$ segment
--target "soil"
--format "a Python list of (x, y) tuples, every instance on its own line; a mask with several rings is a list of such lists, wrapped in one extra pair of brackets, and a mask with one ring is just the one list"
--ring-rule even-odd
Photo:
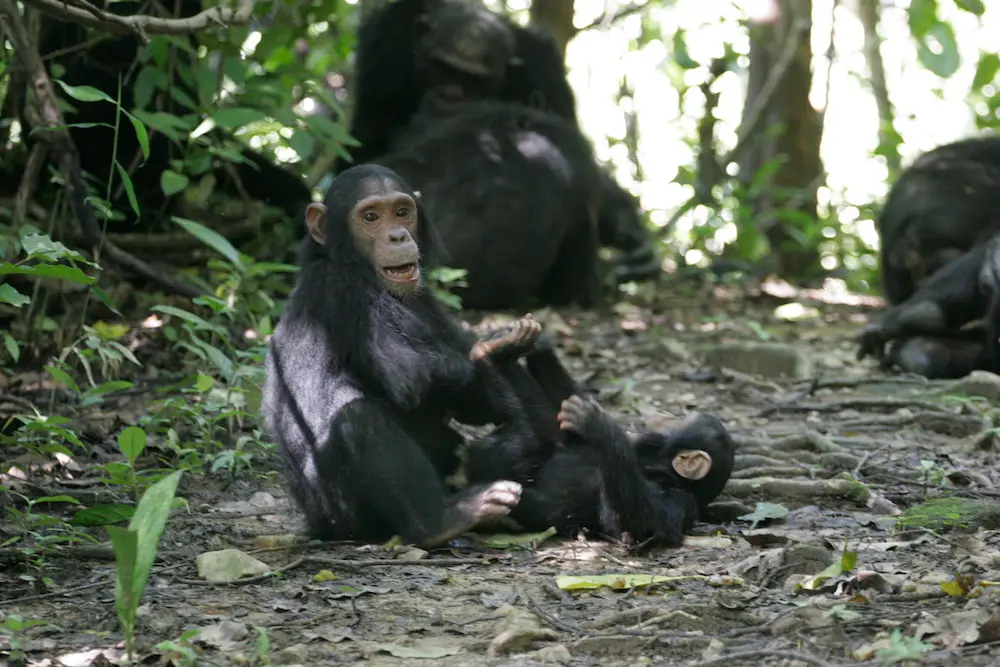
[[(883, 373), (871, 361), (856, 362), (854, 339), (865, 318), (859, 302), (818, 300), (817, 295), (730, 294), (718, 287), (670, 297), (671, 289), (638, 294), (604, 312), (540, 311), (534, 315), (557, 341), (566, 366), (631, 429), (660, 428), (696, 409), (719, 415), (739, 443), (736, 472), (707, 522), (699, 524), (683, 548), (642, 550), (585, 535), (498, 548), (467, 536), (432, 552), (390, 545), (284, 543), (280, 538), (300, 529), (300, 516), (290, 505), (273, 459), (236, 476), (186, 473), (178, 491), (188, 509), (173, 511), (144, 595), (137, 624), (138, 652), (147, 664), (646, 665), (1000, 664), (1000, 540), (990, 512), (955, 518), (964, 506), (946, 507), (942, 516), (900, 524), (901, 512), (935, 498), (981, 500), (973, 506), (990, 510), (998, 497), (990, 398), (970, 397), (949, 384)], [(124, 649), (115, 605), (115, 562), (103, 528), (91, 532), (96, 544), (24, 559), (14, 558), (29, 536), (19, 533), (13, 513), (0, 524), (0, 612), (45, 623), (12, 634), (0, 625), (0, 651), (11, 651), (13, 641), (25, 652), (27, 665), (101, 665), (122, 660)], [(201, 553), (236, 548), (280, 572), (235, 583), (210, 583), (198, 576), (197, 559)], [(734, 369), (703, 362), (725, 345), (753, 343), (735, 355)], [(3, 545), (4, 534), (25, 539), (17, 545)], [(62, 481), (47, 492), (70, 492)]]

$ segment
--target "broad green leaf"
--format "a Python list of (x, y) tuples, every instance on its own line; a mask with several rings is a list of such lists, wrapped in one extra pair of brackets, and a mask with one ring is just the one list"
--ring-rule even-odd
[(129, 426), (120, 433), (117, 440), (120, 449), (132, 465), (146, 447), (146, 433), (142, 428), (135, 426)]
[(172, 221), (178, 224), (203, 243), (218, 252), (231, 262), (235, 266), (240, 267), (242, 264), (238, 252), (228, 240), (217, 232), (197, 222), (183, 218), (177, 217), (172, 217)]
[[(19, 308), (31, 302), (30, 298), (22, 294), (12, 286), (8, 284), (2, 284), (0, 287), (0, 302)], [(8, 342), (8, 350), (11, 349)]]
[(108, 525), (106, 529), (109, 534), (115, 554), (116, 564), (116, 589), (115, 593), (116, 607), (126, 640), (130, 645), (134, 638), (135, 619), (142, 590), (136, 587), (139, 544), (139, 534), (135, 529)]
[(674, 60), (678, 66), (688, 70), (695, 69), (700, 66), (698, 62), (692, 59), (687, 48), (686, 37), (686, 31), (682, 30), (678, 30), (674, 32), (673, 41), (673, 52)]
[(988, 84), (992, 83), (1000, 69), (1000, 56), (994, 53), (981, 52), (980, 57), (971, 87), (973, 91), (980, 91)]
[(135, 193), (133, 184), (127, 171), (116, 158), (114, 165), (121, 179), (130, 205), (137, 218), (141, 216), (138, 202)]
[(265, 119), (267, 115), (255, 109), (243, 107), (219, 109), (210, 115), (218, 126), (228, 129), (238, 128)]
[(957, 7), (965, 11), (972, 13), (977, 16), (982, 16), (985, 12), (985, 5), (983, 0), (954, 0)]
[(89, 526), (106, 526), (130, 520), (135, 512), (135, 506), (118, 503), (110, 503), (88, 508), (76, 513), (69, 522), (74, 525)]
[(74, 267), (59, 265), (47, 265), (43, 264), (32, 267), (32, 274), (42, 277), (51, 278), (73, 282), (86, 285), (90, 285), (94, 283), (96, 279), (86, 274), (78, 268)]
[(943, 22), (938, 22), (929, 29), (918, 41), (918, 58), (925, 68), (942, 78), (949, 78), (958, 70), (960, 63), (960, 56), (954, 32), (950, 24)]
[(674, 581), (691, 580), (703, 580), (708, 578), (702, 575), (672, 576), (665, 576), (638, 574), (609, 574), (605, 575), (585, 575), (581, 576), (569, 575), (560, 575), (556, 577), (556, 586), (563, 590), (584, 590), (608, 587), (617, 590), (623, 590), (648, 586), (652, 584)]
[(161, 174), (161, 189), (166, 196), (171, 196), (183, 190), (188, 186), (190, 179), (186, 175), (170, 170), (164, 170)]
[(69, 248), (60, 242), (55, 241), (45, 234), (30, 233), (22, 235), (21, 244), (24, 251), (30, 258), (41, 257), (54, 261), (65, 259), (71, 259), (81, 261), (86, 261), (82, 254)]
[[(132, 578), (132, 585), (135, 592), (133, 598), (136, 605), (144, 590), (158, 550), (159, 542), (165, 528), (175, 493), (183, 471), (179, 470), (161, 479), (148, 488), (144, 494), (129, 525), (129, 532), (135, 531), (137, 538), (137, 550)], [(118, 544), (115, 548), (117, 558)], [(108, 527), (109, 532), (115, 527)]]
[(68, 84), (59, 79), (54, 79), (66, 93), (68, 95), (74, 99), (84, 102), (92, 102), (105, 101), (117, 105), (114, 99), (105, 93), (98, 89), (88, 85), (74, 86)]

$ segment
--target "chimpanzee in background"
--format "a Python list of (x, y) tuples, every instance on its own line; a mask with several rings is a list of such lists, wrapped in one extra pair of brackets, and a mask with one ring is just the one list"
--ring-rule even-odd
[[(144, 216), (150, 219), (165, 220), (167, 216), (156, 216), (170, 207), (171, 198), (165, 197), (160, 184), (161, 174), (180, 153), (163, 131), (150, 131), (150, 157), (144, 164), (136, 165), (141, 156), (137, 138), (129, 123), (123, 122), (115, 138), (116, 110), (113, 104), (81, 102), (65, 98), (76, 110), (65, 112), (69, 132), (80, 154), (81, 169), (94, 177), (90, 180), (103, 197), (106, 180), (112, 172), (115, 146), (120, 163), (127, 169), (133, 169), (131, 179)], [(90, 85), (115, 98), (121, 76), (121, 107), (131, 112), (136, 108), (137, 77), (142, 69), (138, 60), (144, 48), (136, 35), (104, 35), (94, 42), (92, 32), (80, 25), (41, 15), (40, 52), (48, 65), (63, 68), (59, 78), (72, 86)], [(232, 165), (243, 190), (252, 197), (279, 207), (291, 216), (297, 216), (310, 199), (310, 190), (300, 176), (271, 162), (248, 147), (240, 146), (243, 162)], [(185, 98), (197, 99), (197, 90), (176, 71), (168, 86), (174, 90), (164, 110), (182, 115), (193, 111), (177, 101)], [(124, 222), (110, 221), (108, 230), (131, 229), (135, 220), (116, 172), (112, 205), (127, 218)], [(27, 137), (31, 129), (19, 84), (11, 87), (13, 95), (3, 112), (19, 115)], [(201, 0), (180, 0), (169, 4), (171, 16), (189, 17), (203, 10)], [(227, 170), (219, 169), (215, 172), (220, 189), (235, 196), (240, 192)], [(135, 13), (135, 3), (111, 3), (106, 11), (123, 14)], [(176, 49), (175, 57), (187, 58), (185, 49)]]
[(970, 138), (940, 146), (924, 154), (903, 171), (891, 189), (878, 221), (881, 243), (881, 269), (885, 297), (892, 305), (901, 303), (916, 291), (922, 281), (975, 246), (983, 243), (1000, 230), (1000, 136), (982, 136)]
[(859, 358), (875, 356), (885, 368), (897, 366), (904, 370), (935, 378), (950, 378), (961, 377), (976, 369), (999, 371), (998, 329), (1000, 320), (1000, 235), (996, 235), (987, 242), (980, 244), (945, 265), (924, 281), (911, 296), (888, 310), (879, 320), (867, 326), (860, 336)]
[(324, 205), (312, 204), (307, 209), (308, 236), (303, 240), (301, 267), (295, 288), (270, 344), (264, 402), (265, 424), (281, 448), (292, 496), (305, 513), (310, 534), (327, 539), (385, 540), (395, 534), (422, 545), (436, 545), (472, 527), (486, 517), (506, 514), (519, 500), (522, 486), (513, 480), (489, 479), (452, 495), (446, 492), (444, 478), (456, 471), (461, 436), (445, 424), (449, 416), (468, 424), (498, 423), (499, 429), (477, 446), (488, 451), (503, 446), (514, 452), (540, 452), (535, 433), (556, 430), (554, 420), (548, 426), (522, 401), (508, 377), (522, 384), (527, 373), (514, 358), (530, 348), (539, 331), (538, 324), (526, 319), (503, 334), (478, 341), (452, 321), (422, 282), (422, 273), (435, 253), (432, 225), (414, 191), (391, 170), (377, 165), (362, 165), (345, 170), (333, 182)]
[[(446, 89), (456, 98), (481, 100), (490, 99), (523, 104), (563, 118), (577, 128), (574, 97), (566, 79), (563, 62), (550, 36), (536, 27), (522, 27), (490, 11), (477, 2), (455, 2), (447, 0), (401, 0), (382, 8), (367, 19), (359, 31), (355, 112), (351, 133), (362, 145), (352, 150), (355, 164), (380, 159), (390, 149), (407, 149), (406, 138), (420, 135), (405, 129), (417, 113), (424, 93), (436, 87)], [(606, 173), (600, 177), (599, 242), (629, 252), (615, 269), (618, 281), (652, 279), (661, 271), (652, 248), (652, 241), (639, 216), (638, 202)], [(532, 274), (542, 273), (547, 265), (546, 256), (524, 255), (524, 246), (519, 254), (502, 257), (496, 264), (507, 267), (520, 263)], [(501, 291), (503, 279), (481, 270), (477, 280), (485, 290)], [(468, 178), (479, 177), (475, 170), (468, 168), (462, 156), (452, 151), (450, 167)], [(476, 264), (478, 259), (452, 252), (449, 257), (458, 265)], [(503, 233), (517, 235), (523, 230), (515, 217), (504, 225)], [(448, 228), (441, 232), (446, 245), (460, 246), (465, 243), (449, 243)], [(546, 220), (536, 217), (522, 224), (546, 224)], [(535, 197), (545, 197), (541, 185), (532, 191)], [(463, 229), (463, 235), (472, 236), (479, 230)], [(593, 151), (588, 149), (587, 162), (593, 162)], [(515, 300), (496, 307), (520, 305)], [(343, 168), (347, 161), (341, 159), (336, 168)], [(469, 285), (479, 288), (470, 276)], [(544, 233), (544, 229), (527, 233)]]
[(467, 270), (467, 287), (453, 289), (467, 308), (496, 309), (530, 304), (535, 298), (546, 304), (593, 306), (599, 296), (597, 211), (599, 172), (589, 157), (590, 147), (575, 126), (559, 118), (518, 105), (495, 102), (432, 103), (437, 91), (430, 91), (427, 104), (400, 140), (401, 149), (377, 159), (419, 190), (443, 246), (445, 264)]

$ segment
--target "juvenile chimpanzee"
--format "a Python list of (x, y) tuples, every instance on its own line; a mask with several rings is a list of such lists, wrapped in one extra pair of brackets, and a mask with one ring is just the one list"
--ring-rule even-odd
[(915, 292), (922, 281), (975, 246), (984, 242), (1000, 229), (1000, 137), (994, 135), (970, 138), (940, 146), (924, 154), (901, 173), (891, 190), (878, 220), (881, 243), (881, 267), (885, 298), (892, 304), (900, 304)]
[(537, 302), (560, 305), (574, 302), (586, 308), (594, 304), (600, 293), (597, 222), (599, 171), (590, 157), (590, 146), (575, 126), (555, 116), (519, 105), (496, 102), (452, 102), (433, 91), (399, 142), (401, 148), (377, 159), (379, 163), (390, 167), (421, 193), (422, 202), (435, 224), (449, 266), (466, 269), (468, 287), (455, 289), (466, 308), (513, 308)]
[(946, 378), (961, 377), (976, 369), (998, 371), (997, 329), (1000, 324), (998, 302), (1000, 283), (1000, 234), (946, 264), (925, 280), (911, 296), (889, 310), (861, 333), (858, 357), (875, 356), (886, 367), (898, 366), (904, 370), (932, 377)]
[(414, 191), (394, 171), (378, 165), (363, 165), (343, 171), (331, 185), (325, 204), (310, 204), (306, 214), (309, 234), (303, 241), (301, 267), (297, 283), (270, 344), (264, 402), (265, 422), (281, 448), (292, 495), (306, 515), (309, 532), (318, 538), (381, 540), (397, 534), (422, 545), (434, 545), (470, 528), (486, 517), (506, 514), (519, 502), (521, 484), (499, 478), (486, 480), (454, 495), (447, 494), (443, 479), (455, 471), (461, 437), (445, 424), (450, 415), (468, 424), (496, 423), (500, 426), (488, 442), (507, 444), (517, 450), (535, 447), (534, 443), (519, 444), (518, 438), (534, 438), (535, 427), (505, 376), (504, 365), (510, 366), (512, 378), (524, 370), (507, 353), (518, 355), (538, 337), (538, 325), (529, 320), (479, 342), (450, 319), (423, 283), (423, 270), (435, 253), (431, 223)]
[(543, 427), (555, 417), (567, 437), (553, 448), (550, 434), (541, 434), (535, 440), (516, 440), (516, 449), (506, 442), (470, 443), (466, 468), (470, 482), (502, 477), (523, 483), (521, 500), (509, 515), (525, 530), (544, 530), (553, 525), (561, 535), (572, 536), (584, 529), (618, 539), (626, 532), (635, 540), (661, 546), (680, 546), (684, 535), (726, 485), (733, 468), (735, 444), (718, 418), (705, 414), (694, 414), (670, 432), (648, 432), (633, 439), (592, 401), (581, 398), (579, 390), (551, 348), (540, 341), (525, 355), (530, 377), (521, 379), (517, 391), (525, 405), (535, 409), (531, 417)]

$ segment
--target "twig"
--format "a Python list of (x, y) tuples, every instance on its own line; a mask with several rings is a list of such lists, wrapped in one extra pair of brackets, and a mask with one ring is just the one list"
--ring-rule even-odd
[(144, 262), (104, 240), (94, 212), (87, 199), (87, 192), (81, 173), (79, 153), (65, 127), (66, 123), (58, 107), (52, 85), (36, 47), (33, 43), (13, 0), (0, 0), (0, 24), (13, 44), (18, 57), (24, 65), (37, 101), (46, 130), (38, 134), (41, 140), (49, 143), (57, 157), (59, 167), (64, 177), (66, 191), (80, 226), (88, 241), (94, 245), (98, 253), (103, 252), (116, 264), (145, 277), (176, 293), (193, 298), (202, 295), (201, 290), (171, 276), (162, 274)]
[(641, 4), (632, 4), (619, 10), (615, 13), (607, 12), (603, 13), (600, 18), (593, 21), (589, 24), (575, 31), (576, 34), (588, 30), (596, 28), (606, 29), (616, 22), (626, 17), (642, 11), (649, 6), (645, 3)]
[(717, 665), (733, 665), (746, 664), (742, 661), (753, 658), (771, 658), (798, 661), (821, 667), (828, 667), (831, 663), (812, 656), (794, 651), (759, 649), (726, 654), (709, 660), (692, 664), (688, 667), (713, 667)]
[(136, 33), (146, 43), (150, 34), (184, 35), (199, 32), (211, 26), (231, 26), (246, 24), (253, 15), (254, 0), (240, 0), (236, 9), (225, 7), (217, 7), (205, 10), (193, 16), (185, 18), (162, 18), (145, 15), (120, 16), (100, 9), (93, 5), (83, 8), (87, 3), (83, 0), (77, 0), (74, 7), (60, 0), (24, 0), (24, 4), (50, 16), (107, 32), (118, 34)]
[(382, 559), (353, 560), (335, 559), (313, 556), (303, 556), (285, 565), (260, 575), (251, 577), (219, 582), (194, 579), (183, 579), (183, 583), (203, 586), (244, 585), (258, 583), (269, 580), (278, 575), (292, 570), (307, 564), (313, 564), (346, 569), (383, 566), (426, 566), (445, 567), (463, 565), (487, 565), (491, 562), (487, 559), (471, 558), (447, 558), (422, 560)]
[(12, 221), (15, 229), (19, 229), (24, 222), (37, 185), (38, 177), (48, 153), (48, 147), (42, 143), (36, 143), (33, 147), (30, 154), (16, 195)]
[(12, 604), (19, 604), (32, 601), (55, 598), (80, 592), (107, 585), (107, 579), (110, 579), (110, 575), (102, 576), (99, 581), (94, 582), (76, 587), (47, 593), (7, 599), (0, 600), (0, 606)]

